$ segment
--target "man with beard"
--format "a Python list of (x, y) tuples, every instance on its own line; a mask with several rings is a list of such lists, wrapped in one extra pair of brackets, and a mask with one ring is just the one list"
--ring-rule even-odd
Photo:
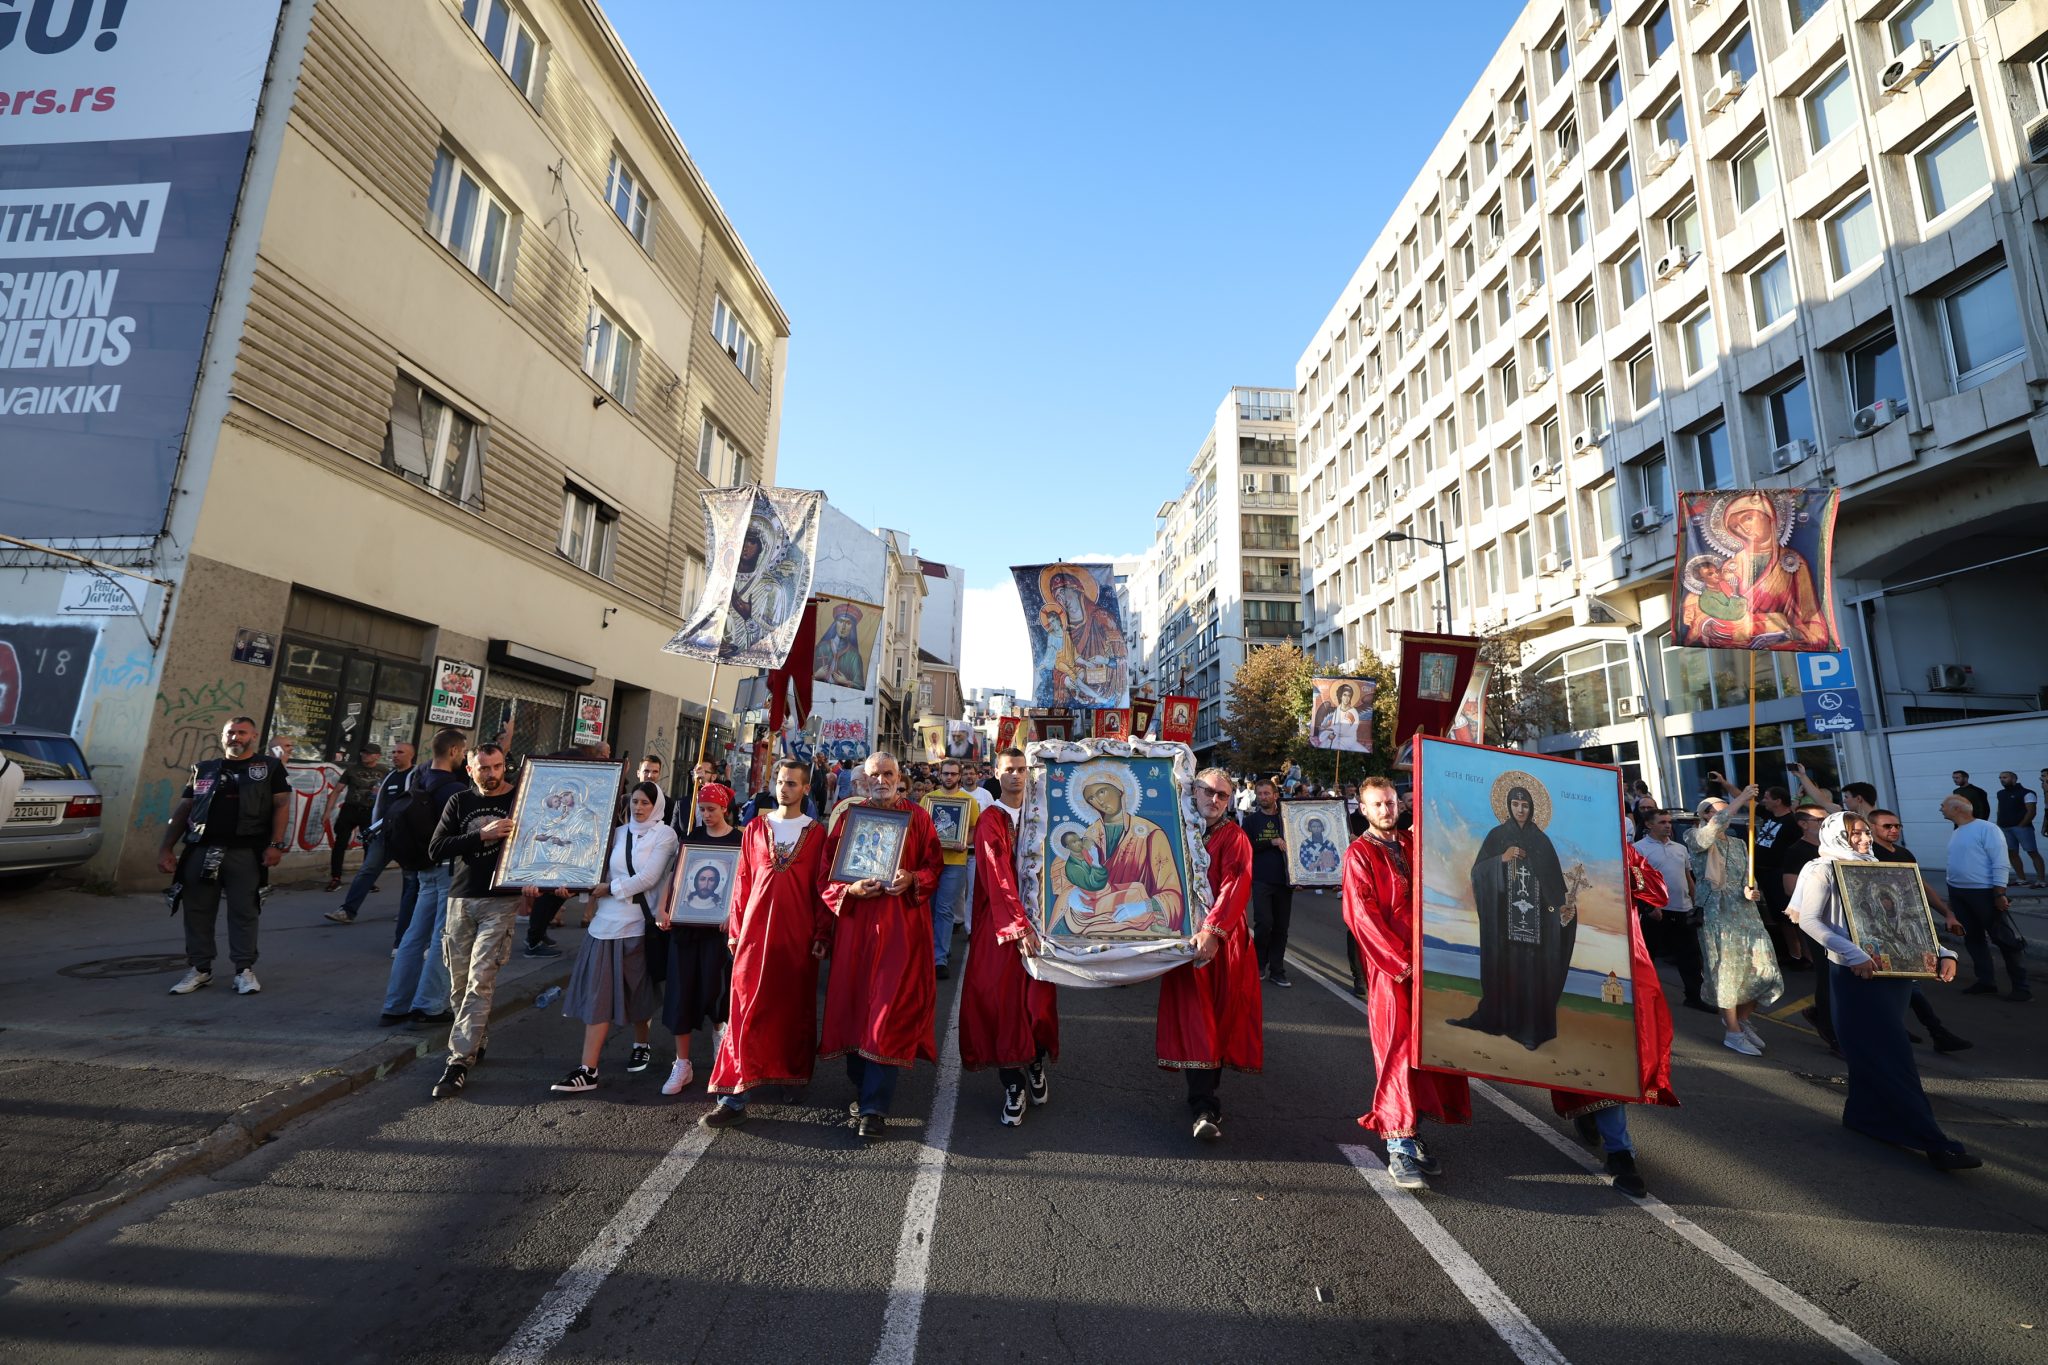
[(256, 723), (249, 717), (235, 717), (222, 726), (221, 741), (225, 757), (195, 763), (181, 799), (167, 823), (159, 857), (159, 870), (177, 876), (182, 895), (188, 972), (169, 992), (184, 996), (210, 984), (216, 946), (215, 927), (222, 898), (227, 899), (230, 954), (236, 968), (235, 992), (249, 995), (261, 989), (252, 968), (257, 959), (260, 894), (265, 870), (277, 865), (286, 849), (291, 793), (283, 762), (258, 752)]
[(429, 850), (434, 863), (453, 861), (442, 942), (444, 960), (450, 976), (453, 1022), (448, 1042), (447, 1064), (432, 1093), (436, 1099), (462, 1094), (469, 1069), (483, 1057), (497, 974), (510, 955), (521, 892), (519, 888), (493, 889), (492, 882), (502, 843), (513, 831), (512, 809), (516, 793), (505, 781), (505, 753), (499, 745), (487, 743), (472, 751), (467, 762), (473, 788), (456, 794), (443, 808)]
[(1506, 792), (1505, 817), (1484, 839), (1470, 873), (1478, 920), (1481, 997), (1477, 1009), (1468, 1017), (1448, 1021), (1455, 1026), (1512, 1038), (1532, 1052), (1557, 1035), (1557, 1001), (1563, 990), (1577, 934), (1576, 891), (1569, 887), (1553, 845), (1537, 820), (1532, 778), (1512, 773), (1520, 781)]
[(1015, 836), (1025, 795), (1027, 766), (1025, 754), (1015, 747), (1004, 750), (997, 759), (998, 800), (975, 822), (973, 895), (977, 903), (961, 994), (959, 1045), (963, 1068), (973, 1071), (997, 1066), (1005, 1094), (1000, 1119), (1005, 1126), (1021, 1125), (1027, 1105), (1044, 1105), (1050, 1096), (1045, 1063), (1059, 1054), (1056, 987), (1028, 975), (1022, 956), (1037, 952), (1040, 941), (1020, 897), (1016, 873)]

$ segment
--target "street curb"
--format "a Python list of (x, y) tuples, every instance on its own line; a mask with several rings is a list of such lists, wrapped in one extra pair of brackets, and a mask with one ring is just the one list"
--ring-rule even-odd
[[(36, 1214), (0, 1232), (0, 1263), (56, 1242), (147, 1193), (174, 1180), (217, 1170), (254, 1151), (290, 1122), (386, 1077), (419, 1058), (441, 1050), (443, 1036), (436, 1030), (373, 1045), (335, 1065), (322, 1068), (236, 1107), (216, 1128), (198, 1139), (159, 1150), (127, 1166), (92, 1192)], [(569, 968), (537, 974), (512, 984), (493, 1001), (492, 1022), (530, 1007), (542, 991), (567, 983)]]

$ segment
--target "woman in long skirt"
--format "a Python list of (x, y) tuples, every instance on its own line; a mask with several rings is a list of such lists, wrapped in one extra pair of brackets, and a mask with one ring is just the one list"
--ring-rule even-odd
[[(675, 1096), (692, 1083), (694, 1075), (689, 1053), (693, 1031), (707, 1023), (713, 1026), (712, 1056), (716, 1055), (718, 1034), (729, 1017), (731, 961), (725, 920), (713, 924), (676, 922), (676, 894), (689, 895), (695, 888), (670, 888), (656, 919), (665, 931), (667, 957), (662, 1008), (664, 1026), (674, 1035), (675, 1061), (661, 1092)], [(730, 822), (734, 792), (720, 783), (704, 783), (696, 793), (696, 822), (685, 846), (739, 846), (742, 832)], [(721, 890), (729, 907), (734, 877)]]
[(1695, 880), (1695, 903), (1703, 915), (1699, 933), (1704, 971), (1703, 997), (1719, 1010), (1724, 1028), (1724, 1046), (1743, 1055), (1762, 1056), (1765, 1045), (1750, 1017), (1757, 1008), (1767, 1008), (1783, 994), (1784, 984), (1770, 937), (1758, 912), (1759, 892), (1748, 884), (1748, 865), (1744, 841), (1729, 837), (1729, 825), (1756, 798), (1757, 788), (1753, 785), (1740, 792), (1732, 803), (1714, 797), (1702, 801), (1696, 809), (1699, 822), (1687, 836)]
[[(1918, 1076), (1905, 1021), (1913, 982), (1905, 978), (1877, 978), (1875, 961), (1849, 937), (1847, 917), (1833, 871), (1838, 861), (1873, 861), (1871, 828), (1861, 816), (1836, 811), (1822, 825), (1818, 857), (1800, 870), (1788, 911), (1801, 931), (1827, 951), (1824, 967), (1831, 975), (1831, 1009), (1837, 1041), (1848, 1068), (1848, 1091), (1842, 1118), (1844, 1126), (1879, 1140), (1923, 1152), (1938, 1170), (1975, 1168), (1983, 1163), (1939, 1129)], [(1956, 974), (1955, 953), (1940, 947), (1939, 978), (1951, 982)]]
[(595, 888), (595, 906), (587, 935), (564, 995), (564, 1015), (585, 1023), (581, 1063), (551, 1089), (565, 1094), (593, 1090), (598, 1084), (600, 1053), (611, 1029), (631, 1024), (635, 1035), (627, 1071), (644, 1071), (652, 1061), (648, 1034), (658, 995), (647, 971), (644, 940), (647, 895), (665, 886), (679, 844), (674, 830), (658, 818), (659, 790), (652, 782), (640, 782), (628, 794), (629, 821), (613, 830), (607, 866), (608, 882)]

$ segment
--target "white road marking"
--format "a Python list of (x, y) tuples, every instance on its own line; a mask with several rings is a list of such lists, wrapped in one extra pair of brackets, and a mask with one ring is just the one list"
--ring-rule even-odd
[(493, 1359), (493, 1365), (538, 1365), (561, 1339), (669, 1199), (716, 1135), (716, 1131), (693, 1126), (674, 1146), (550, 1290)]
[[(1651, 1195), (1630, 1202), (1707, 1255), (1715, 1263), (1861, 1365), (1898, 1365), (1891, 1357), (1689, 1219)], [(1590, 1153), (1488, 1083), (1474, 1080), (1471, 1088), (1589, 1172), (1604, 1177), (1604, 1165)], [(1368, 1007), (1318, 968), (1296, 960), (1295, 964), (1344, 1002), (1365, 1015)]]
[(951, 1132), (956, 1112), (961, 1071), (958, 1050), (960, 992), (964, 989), (965, 967), (963, 958), (944, 1044), (939, 1055), (932, 1109), (915, 1162), (915, 1175), (906, 1202), (890, 1290), (877, 1349), (872, 1359), (875, 1365), (910, 1365), (915, 1359), (930, 1265), (932, 1241)]
[(1525, 1365), (1569, 1365), (1566, 1357), (1498, 1286), (1469, 1253), (1423, 1207), (1415, 1195), (1394, 1185), (1372, 1148), (1358, 1145), (1339, 1145), (1343, 1153), (1465, 1297)]

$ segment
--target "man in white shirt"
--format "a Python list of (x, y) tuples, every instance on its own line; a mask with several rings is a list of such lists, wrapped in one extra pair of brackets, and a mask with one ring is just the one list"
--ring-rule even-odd
[(1941, 812), (1955, 827), (1948, 846), (1946, 876), (1952, 910), (1964, 925), (1966, 945), (1977, 980), (1963, 994), (1997, 994), (1990, 946), (1996, 944), (2005, 962), (2012, 988), (2005, 998), (2016, 1003), (2032, 999), (2023, 959), (2024, 941), (2011, 921), (2006, 893), (2009, 871), (2006, 843), (1997, 828), (1975, 815), (1970, 798), (1953, 794), (1942, 802)]
[(1682, 1005), (1707, 1013), (1716, 1011), (1702, 999), (1703, 965), (1692, 901), (1693, 881), (1687, 850), (1672, 839), (1673, 824), (1670, 812), (1659, 810), (1647, 817), (1644, 836), (1633, 845), (1662, 876), (1668, 893), (1667, 905), (1642, 912), (1645, 937), (1654, 954), (1664, 958), (1677, 968), (1684, 988)]

